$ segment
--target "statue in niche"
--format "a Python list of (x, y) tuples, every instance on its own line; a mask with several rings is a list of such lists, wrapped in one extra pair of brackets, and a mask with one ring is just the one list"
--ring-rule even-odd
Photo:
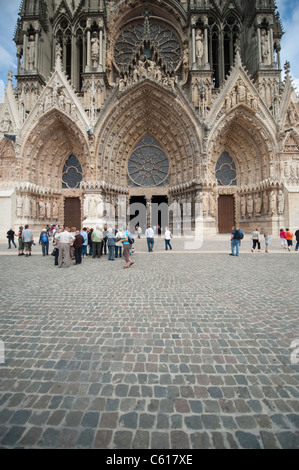
[(24, 203), (23, 208), (24, 206), (24, 211), (23, 216), (25, 217), (29, 217), (31, 216), (30, 207), (30, 200), (28, 196), (26, 195), (24, 198)]
[(283, 214), (284, 210), (284, 196), (282, 190), (279, 190), (277, 199), (278, 207), (278, 214)]
[(22, 216), (22, 211), (23, 203), (22, 196), (18, 195), (20, 196), (17, 196), (17, 202), (16, 213), (17, 217), (21, 218)]
[(32, 34), (29, 38), (27, 46), (26, 56), (26, 60), (27, 70), (29, 71), (33, 70), (34, 66), (35, 48), (35, 40), (33, 35)]
[(35, 219), (37, 214), (36, 215), (37, 211), (36, 204), (36, 199), (34, 198), (32, 199), (31, 200), (31, 217)]
[(251, 195), (249, 195), (247, 199), (247, 213), (249, 218), (251, 218), (253, 214), (253, 199)]
[(261, 29), (261, 49), (262, 63), (265, 65), (271, 65), (271, 60), (270, 47), (269, 38), (266, 30), (265, 29)]
[(276, 196), (274, 191), (273, 190), (270, 192), (269, 201), (269, 207), (270, 215), (274, 215), (276, 211)]
[(242, 80), (240, 78), (237, 83), (237, 93), (238, 101), (241, 102), (245, 102), (246, 100), (246, 89), (244, 85)]
[(260, 217), (261, 213), (262, 200), (259, 194), (256, 194), (255, 197), (255, 201), (254, 199), (255, 205), (255, 215)]
[(52, 207), (52, 217), (54, 220), (58, 220), (59, 212), (59, 204), (57, 200), (54, 200)]
[(92, 35), (91, 44), (91, 56), (92, 66), (93, 68), (97, 68), (98, 67), (99, 59), (99, 40), (96, 32), (95, 31)]
[(268, 212), (269, 207), (268, 206), (269, 202), (268, 197), (268, 195), (266, 191), (263, 194), (263, 210), (264, 214), (267, 214)]
[(104, 214), (104, 204), (102, 195), (99, 195), (96, 199), (96, 212), (97, 218), (102, 218)]
[(39, 218), (41, 219), (45, 219), (46, 215), (46, 206), (44, 202), (42, 201), (40, 201), (39, 204)]
[(196, 32), (195, 40), (196, 48), (196, 62), (199, 67), (203, 65), (204, 47), (203, 33), (202, 33), (201, 29), (198, 29)]
[(244, 218), (246, 213), (246, 200), (244, 194), (241, 198), (240, 205), (241, 217)]
[(212, 193), (210, 193), (209, 200), (210, 212), (210, 216), (212, 217), (216, 217), (217, 213), (217, 208), (216, 197), (217, 196)]

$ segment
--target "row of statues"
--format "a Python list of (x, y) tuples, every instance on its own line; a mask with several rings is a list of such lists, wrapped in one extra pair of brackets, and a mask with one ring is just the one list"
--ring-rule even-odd
[(154, 61), (143, 56), (138, 61), (134, 68), (123, 74), (119, 81), (119, 90), (122, 91), (129, 85), (134, 84), (143, 79), (148, 79), (156, 81), (162, 85), (170, 87), (174, 89), (176, 81), (176, 77), (172, 76), (169, 72), (164, 72), (163, 68)]
[(265, 190), (262, 194), (258, 193), (246, 195), (241, 196), (240, 203), (240, 208), (241, 218), (247, 218), (258, 217), (262, 215), (266, 216), (281, 215), (284, 213), (285, 199), (282, 190), (276, 191), (272, 190), (269, 192)]
[(57, 221), (59, 218), (60, 205), (60, 201), (57, 199), (52, 200), (48, 199), (43, 200), (38, 197), (32, 197), (26, 194), (27, 195), (18, 195), (17, 197), (16, 214), (18, 218), (25, 218), (45, 220), (50, 220)]

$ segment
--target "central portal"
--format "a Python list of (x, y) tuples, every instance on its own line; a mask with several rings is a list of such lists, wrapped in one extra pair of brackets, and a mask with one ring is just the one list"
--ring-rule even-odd
[(166, 226), (168, 226), (169, 222), (168, 201), (168, 197), (165, 195), (155, 195), (151, 196), (145, 195), (139, 195), (137, 196), (131, 196), (130, 201), (129, 213), (130, 227), (132, 230), (136, 227), (141, 227), (143, 234), (149, 225), (155, 229), (155, 233), (160, 234), (164, 231)]

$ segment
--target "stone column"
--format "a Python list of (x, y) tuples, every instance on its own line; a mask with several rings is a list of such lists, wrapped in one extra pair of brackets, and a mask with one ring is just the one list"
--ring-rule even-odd
[(38, 69), (38, 58), (39, 42), (39, 35), (37, 31), (35, 34), (35, 52), (34, 65), (34, 69)]
[(270, 46), (271, 61), (271, 65), (273, 65), (275, 62), (274, 51), (274, 47), (273, 30), (273, 25), (270, 25), (269, 35), (270, 37), (270, 42), (269, 40)]
[(206, 26), (204, 29), (204, 65), (208, 64), (208, 31)]
[(197, 69), (196, 58), (196, 52), (195, 35), (195, 26), (193, 26), (192, 29), (192, 70), (196, 70)]
[(103, 30), (101, 27), (99, 34), (99, 67), (100, 71), (103, 71)]
[(257, 28), (258, 42), (258, 58), (259, 64), (262, 64), (261, 47), (261, 36), (260, 27)]
[(91, 33), (90, 29), (88, 29), (87, 34), (87, 66), (88, 70), (90, 68), (91, 54)]
[(23, 36), (23, 58), (22, 69), (25, 70), (27, 69), (27, 62), (26, 58), (27, 46), (27, 35), (24, 31)]

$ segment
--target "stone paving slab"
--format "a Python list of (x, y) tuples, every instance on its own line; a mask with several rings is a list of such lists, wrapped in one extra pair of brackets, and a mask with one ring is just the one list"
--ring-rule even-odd
[(244, 251), (238, 258), (215, 252), (135, 252), (135, 265), (123, 271), (124, 260), (108, 261), (105, 256), (98, 260), (84, 258), (82, 265), (63, 269), (54, 268), (53, 256), (41, 257), (39, 247), (35, 247), (31, 258), (12, 256), (0, 256), (1, 314), (0, 338), (5, 344), (5, 361), (0, 367), (0, 448), (191, 449), (297, 449), (299, 445), (299, 365), (291, 362), (292, 342), (299, 337), (298, 318), (299, 295), (297, 278), (299, 258), (297, 253), (252, 254)]

